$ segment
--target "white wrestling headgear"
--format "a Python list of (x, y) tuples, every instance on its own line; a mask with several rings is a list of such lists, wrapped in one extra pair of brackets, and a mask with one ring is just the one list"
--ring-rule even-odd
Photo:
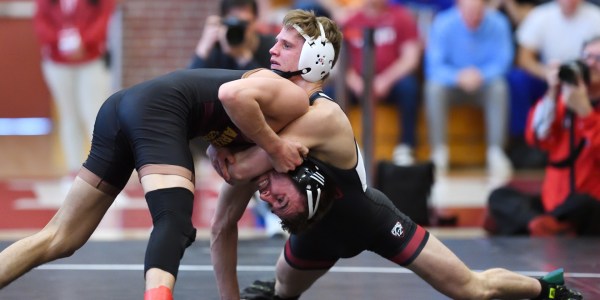
[(303, 45), (298, 63), (298, 68), (302, 77), (309, 82), (316, 82), (323, 79), (332, 70), (335, 54), (334, 47), (326, 37), (324, 29), (321, 23), (317, 22), (320, 32), (320, 36), (316, 39), (309, 37), (296, 23), (292, 26), (304, 37), (305, 41)]

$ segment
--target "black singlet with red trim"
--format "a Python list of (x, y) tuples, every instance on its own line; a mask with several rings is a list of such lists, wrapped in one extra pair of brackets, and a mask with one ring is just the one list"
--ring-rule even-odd
[(327, 269), (334, 265), (338, 259), (353, 257), (366, 250), (374, 252), (402, 266), (409, 264), (418, 256), (428, 239), (429, 233), (396, 208), (390, 199), (378, 190), (367, 186), (365, 169), (359, 147), (356, 144), (357, 162), (353, 169), (341, 169), (311, 157), (307, 158), (323, 171), (329, 181), (325, 184), (335, 184), (339, 195), (328, 213), (320, 220), (304, 232), (290, 235), (285, 247), (285, 259), (294, 268), (307, 270), (316, 269)]

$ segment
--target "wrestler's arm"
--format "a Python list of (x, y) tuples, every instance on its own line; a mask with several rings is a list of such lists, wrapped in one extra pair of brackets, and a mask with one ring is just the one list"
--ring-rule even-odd
[(224, 183), (221, 189), (215, 213), (211, 222), (211, 257), (214, 271), (220, 296), (220, 299), (239, 299), (239, 287), (236, 270), (237, 264), (237, 254), (238, 232), (237, 222), (241, 219), (248, 203), (256, 189), (254, 183), (239, 184), (234, 186)]
[[(259, 145), (268, 143), (262, 152), (270, 170), (272, 168), (266, 150), (274, 151), (268, 147), (270, 142), (264, 137), (274, 133), (274, 129), (279, 131), (283, 125), (289, 123), (297, 112), (305, 113), (308, 108), (308, 98), (304, 90), (298, 91), (296, 85), (290, 86), (286, 84), (290, 81), (282, 82), (278, 80), (241, 80), (220, 88), (220, 97), (232, 119), (242, 131)], [(224, 184), (220, 193), (216, 211), (211, 224), (211, 256), (217, 283), (221, 299), (239, 299), (239, 285), (237, 279), (237, 248), (238, 232), (237, 223), (241, 218), (250, 198), (257, 188), (253, 182), (247, 182), (234, 185)], [(293, 96), (302, 95), (304, 99), (296, 98), (286, 98), (292, 103), (288, 106), (283, 107), (279, 106), (286, 101), (275, 101), (275, 98), (288, 97), (283, 92), (270, 89), (274, 86), (289, 87), (297, 91)], [(281, 120), (272, 119), (271, 115), (275, 115), (273, 110), (280, 110)], [(265, 125), (268, 119), (275, 124), (273, 129)], [(265, 83), (269, 83), (269, 87), (260, 86)], [(276, 142), (280, 139), (276, 134), (274, 138)], [(302, 105), (306, 105), (305, 110), (302, 111)], [(284, 119), (290, 119), (287, 123)]]
[(306, 155), (307, 149), (296, 143), (282, 140), (276, 133), (292, 121), (305, 113), (308, 109), (308, 96), (304, 90), (291, 82), (278, 76), (270, 71), (264, 70), (253, 74), (254, 76), (229, 82), (222, 85), (219, 90), (219, 97), (226, 111), (234, 123), (244, 134), (267, 152), (272, 159), (274, 166), (278, 171), (286, 172), (294, 168), (302, 162), (302, 155)]
[[(336, 107), (329, 105), (336, 105), (332, 103), (328, 105), (322, 105), (318, 108), (311, 107), (310, 111), (293, 122), (280, 132), (280, 137), (286, 140), (293, 140), (298, 142), (310, 149), (312, 155), (317, 157), (325, 161), (330, 161), (338, 158), (339, 154), (349, 152), (338, 149), (333, 149), (339, 147), (351, 147), (352, 154), (354, 151), (354, 144), (348, 145), (348, 135), (343, 134), (343, 128), (350, 127), (349, 124), (342, 124), (348, 119), (344, 116), (340, 116), (344, 113)], [(252, 147), (247, 150), (235, 153), (235, 163), (231, 164), (222, 164), (227, 166), (227, 170), (231, 178), (231, 182), (244, 182), (251, 180), (273, 168), (268, 159), (267, 153), (262, 149), (258, 147)], [(353, 143), (353, 135), (348, 131), (351, 142)]]
[[(255, 146), (236, 154), (235, 163), (229, 166), (235, 172), (238, 179), (245, 177), (245, 182), (238, 182), (234, 185), (224, 184), (220, 194), (216, 212), (211, 225), (211, 253), (218, 287), (222, 299), (237, 299), (239, 291), (236, 269), (237, 263), (237, 223), (242, 216), (250, 198), (257, 188), (250, 180), (272, 168), (268, 155), (262, 148)], [(287, 139), (294, 139), (313, 149), (319, 149), (332, 141), (331, 135), (340, 131), (334, 120), (343, 118), (332, 118), (331, 111), (322, 108), (310, 111), (284, 129), (280, 134)], [(322, 126), (325, 120), (330, 121), (327, 126)]]

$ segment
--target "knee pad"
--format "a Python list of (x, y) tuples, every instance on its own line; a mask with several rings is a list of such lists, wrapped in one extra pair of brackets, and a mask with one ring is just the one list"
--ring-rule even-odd
[(151, 268), (158, 268), (170, 273), (176, 278), (181, 258), (182, 258), (186, 248), (194, 242), (196, 234), (196, 230), (193, 226), (191, 220), (194, 196), (192, 192), (184, 188), (168, 188), (147, 192), (146, 199), (151, 214), (154, 227), (151, 234), (146, 250), (144, 275)]

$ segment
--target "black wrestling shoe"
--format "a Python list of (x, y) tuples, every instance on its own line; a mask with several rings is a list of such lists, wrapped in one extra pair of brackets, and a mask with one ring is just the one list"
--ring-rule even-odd
[(265, 281), (258, 280), (254, 281), (251, 285), (243, 289), (240, 295), (241, 300), (295, 300), (299, 299), (299, 296), (291, 298), (281, 298), (275, 295), (275, 279), (271, 280)]
[(570, 289), (563, 285), (556, 285), (554, 286), (550, 286), (548, 297), (543, 299), (554, 300), (582, 300), (583, 298), (582, 294), (577, 291)]
[(275, 280), (264, 281), (256, 280), (249, 286), (243, 289), (240, 294), (241, 300), (269, 300), (274, 299), (275, 295), (274, 296), (275, 291), (274, 288), (275, 284)]
[(583, 298), (582, 294), (577, 291), (570, 289), (565, 286), (564, 277), (564, 271), (562, 268), (551, 272), (539, 279), (542, 283), (543, 287), (543, 295), (540, 295), (539, 299), (546, 300), (582, 300)]

